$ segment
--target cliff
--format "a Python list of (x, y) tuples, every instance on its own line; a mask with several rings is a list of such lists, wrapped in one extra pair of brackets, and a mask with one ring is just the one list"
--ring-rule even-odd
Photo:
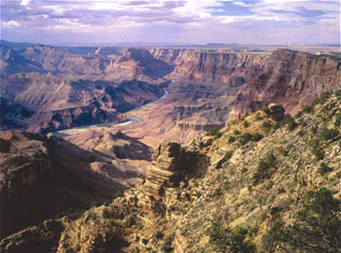
[[(249, 252), (281, 252), (285, 251), (302, 252), (308, 247), (314, 252), (336, 252), (340, 243), (339, 238), (341, 220), (339, 207), (340, 201), (340, 132), (341, 98), (339, 93), (333, 95), (325, 93), (321, 98), (317, 100), (295, 118), (285, 115), (283, 108), (277, 104), (271, 104), (235, 123), (231, 123), (213, 135), (204, 135), (193, 140), (192, 144), (185, 148), (174, 142), (165, 142), (156, 149), (152, 157), (153, 161), (148, 169), (145, 177), (141, 177), (137, 186), (126, 191), (123, 196), (112, 200), (109, 204), (92, 208), (79, 217), (68, 216), (54, 221), (48, 221), (40, 226), (24, 230), (1, 241), (1, 247), (8, 252), (14, 252), (26, 245), (38, 250), (42, 242), (50, 249), (57, 249), (57, 252), (93, 252), (114, 250), (125, 252), (196, 252), (203, 251), (214, 252), (243, 250)], [(50, 230), (50, 238), (42, 236)], [(320, 238), (325, 235), (326, 239), (322, 242)]]
[[(1, 131), (0, 135), (1, 197), (1, 236), (3, 237), (26, 227), (31, 226), (49, 218), (62, 217), (68, 212), (87, 208), (95, 203), (102, 203), (119, 191), (134, 183), (135, 179), (140, 172), (138, 163), (130, 162), (120, 158), (147, 159), (150, 155), (150, 149), (135, 139), (133, 145), (129, 142), (122, 146), (122, 142), (132, 139), (119, 133), (110, 141), (102, 139), (101, 144), (112, 147), (108, 150), (104, 150), (98, 147), (87, 151), (59, 138), (46, 136), (18, 131)], [(136, 152), (136, 155), (124, 156), (129, 152)], [(141, 157), (140, 151), (144, 151), (145, 157)]]

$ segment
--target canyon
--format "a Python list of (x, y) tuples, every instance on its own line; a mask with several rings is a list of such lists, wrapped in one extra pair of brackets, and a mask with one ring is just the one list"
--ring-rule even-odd
[(1, 41), (0, 133), (1, 199), (1, 252), (99, 252), (222, 252), (221, 247), (232, 247), (234, 242), (221, 246), (222, 230), (225, 234), (242, 236), (240, 244), (251, 252), (280, 252), (280, 246), (290, 251), (290, 242), (272, 240), (270, 235), (281, 221), (283, 232), (299, 219), (299, 213), (306, 205), (310, 193), (319, 194), (321, 189), (329, 188), (332, 201), (340, 199), (340, 122), (341, 58), (337, 53), (316, 54), (286, 49), (276, 49), (268, 51), (234, 51), (222, 48), (160, 47), (62, 47)]
[[(264, 104), (275, 102), (283, 105), (287, 112), (292, 115), (326, 91), (334, 91), (340, 88), (341, 78), (340, 56), (333, 54), (317, 55), (285, 49), (279, 49), (272, 52), (233, 52), (222, 49), (166, 48), (129, 48), (121, 47), (84, 49), (55, 47), (42, 45), (19, 45), (15, 47), (10, 42), (1, 46), (1, 74), (2, 78), (1, 93), (1, 125), (3, 129), (19, 128), (34, 132), (46, 133), (75, 127), (105, 123), (123, 123), (130, 116), (142, 119), (139, 123), (118, 129), (129, 135), (139, 138), (148, 145), (156, 147), (160, 139), (174, 140), (187, 143), (202, 132), (225, 126), (226, 120), (233, 121), (260, 108)], [(147, 103), (158, 100), (164, 93), (164, 87), (169, 93), (168, 97), (154, 104)]]

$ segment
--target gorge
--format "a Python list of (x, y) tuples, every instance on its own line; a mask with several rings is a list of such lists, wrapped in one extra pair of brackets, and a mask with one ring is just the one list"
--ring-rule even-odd
[[(320, 215), (316, 210), (325, 204), (317, 201), (327, 199), (328, 224), (337, 224), (332, 229), (320, 227), (311, 234), (328, 233), (325, 245), (319, 245), (324, 252), (334, 252), (340, 242), (335, 235), (340, 232), (339, 210), (341, 161), (340, 137), (341, 107), (341, 57), (335, 53), (318, 54), (285, 49), (241, 51), (224, 48), (160, 47), (62, 47), (1, 41), (0, 134), (1, 198), (1, 252), (226, 252), (290, 252), (299, 252), (292, 243), (298, 243), (292, 228), (303, 229), (306, 222), (300, 215), (303, 211), (311, 221)], [(317, 251), (306, 237), (298, 242)]]

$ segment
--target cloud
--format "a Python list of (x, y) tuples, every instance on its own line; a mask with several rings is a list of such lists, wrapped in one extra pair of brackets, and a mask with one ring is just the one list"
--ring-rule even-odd
[[(295, 42), (303, 41), (303, 36), (310, 36), (315, 40), (339, 41), (339, 33), (334, 31), (340, 28), (340, 1), (319, 1), (263, 0), (251, 1), (245, 0), (228, 1), (204, 0), (170, 1), (160, 0), (138, 1), (91, 0), (85, 1), (77, 0), (51, 1), (41, 0), (1, 0), (2, 14), (1, 18), (3, 35), (9, 39), (23, 38), (23, 28), (35, 35), (26, 39), (44, 39), (49, 36), (57, 41), (63, 40), (67, 38), (58, 38), (53, 32), (82, 35), (93, 34), (93, 40), (99, 40), (105, 34), (113, 34), (109, 39), (115, 42), (124, 39), (134, 42), (138, 38), (146, 42), (150, 40), (181, 41), (204, 43), (208, 41), (223, 41), (230, 42), (232, 38), (236, 37), (233, 42), (238, 42), (238, 33), (240, 42), (248, 37), (251, 43), (256, 41), (245, 34), (245, 29), (251, 34), (258, 34), (249, 29), (257, 29), (263, 32), (263, 36), (271, 43), (274, 35), (291, 38)], [(303, 35), (296, 38), (285, 33), (298, 31)], [(233, 31), (237, 36), (228, 35), (226, 31)]]
[(18, 27), (20, 26), (19, 22), (18, 22), (14, 20), (10, 20), (10, 21), (3, 22), (2, 25), (4, 27)]

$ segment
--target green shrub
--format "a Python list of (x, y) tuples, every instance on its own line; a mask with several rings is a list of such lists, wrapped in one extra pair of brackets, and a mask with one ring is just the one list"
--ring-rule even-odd
[(262, 241), (262, 247), (265, 252), (275, 252), (275, 249), (280, 245), (282, 241), (286, 241), (284, 230), (285, 229), (284, 225), (282, 221), (275, 221), (272, 225), (269, 231), (263, 236)]
[(256, 115), (256, 119), (255, 117), (256, 121), (259, 121), (263, 119), (263, 117), (260, 112), (257, 112)]
[(333, 170), (332, 168), (331, 168), (326, 164), (322, 162), (318, 170), (318, 172), (322, 175), (323, 175)]
[(333, 197), (331, 192), (327, 189), (323, 188), (318, 191), (312, 192), (308, 192), (305, 198), (304, 206), (298, 213), (296, 222), (291, 226), (287, 227), (285, 233), (288, 238), (287, 242), (292, 249), (299, 249), (305, 252), (323, 252), (327, 253), (338, 252), (341, 246), (341, 230), (340, 207), (341, 202)]
[(324, 128), (321, 133), (322, 138), (324, 138), (324, 140), (327, 140), (325, 141), (333, 139), (338, 136), (338, 130), (336, 129), (332, 129)]
[(245, 144), (251, 140), (252, 136), (250, 133), (244, 133), (244, 134), (240, 136), (239, 140), (240, 144), (244, 145)]
[(272, 126), (272, 125), (269, 121), (265, 121), (262, 123), (262, 127), (267, 130), (271, 128)]
[(240, 131), (236, 130), (234, 130), (234, 134), (237, 135), (241, 134), (240, 133)]
[(260, 160), (257, 170), (253, 178), (253, 182), (255, 186), (257, 184), (262, 180), (268, 178), (271, 176), (271, 170), (276, 168), (277, 161), (275, 156), (274, 156), (273, 152), (270, 152), (264, 159)]
[(312, 152), (315, 156), (317, 160), (321, 160), (323, 159), (325, 154), (321, 147), (320, 143), (319, 141), (315, 139), (316, 140), (311, 141), (311, 143), (310, 143), (312, 147)]
[(226, 161), (230, 159), (232, 157), (233, 153), (233, 151), (227, 151), (224, 157), (224, 158)]
[(340, 113), (336, 115), (336, 118), (334, 124), (335, 128), (339, 128), (341, 125), (341, 113)]
[(320, 100), (322, 104), (326, 102), (326, 101), (331, 95), (332, 94), (328, 91), (325, 92), (321, 94), (323, 95), (320, 96)]
[(206, 134), (210, 136), (215, 136), (216, 138), (217, 139), (221, 137), (222, 135), (222, 133), (221, 133), (219, 128), (215, 128), (211, 130)]
[(270, 111), (268, 107), (268, 104), (264, 104), (261, 108), (261, 110), (267, 114), (270, 114)]
[(264, 137), (260, 134), (258, 133), (254, 133), (256, 134), (253, 134), (251, 140), (254, 141), (258, 141), (262, 139)]
[(281, 125), (285, 125), (289, 123), (289, 122), (293, 120), (293, 119), (289, 114), (285, 114), (283, 117), (282, 121), (280, 123)]
[(315, 124), (312, 128), (312, 133), (315, 134), (318, 132), (318, 124)]
[(329, 253), (338, 252), (341, 246), (341, 235), (340, 200), (334, 198), (330, 190), (323, 188), (321, 190), (308, 192), (304, 198), (303, 206), (299, 211), (292, 225), (287, 226), (286, 227), (279, 217), (274, 221), (269, 231), (262, 237), (262, 247), (265, 252), (274, 252), (275, 250), (280, 248), (282, 252), (320, 252)]
[(232, 143), (235, 142), (236, 138), (234, 136), (230, 136), (228, 140), (228, 143)]
[(245, 119), (243, 123), (244, 128), (248, 128), (249, 126), (249, 124)]
[(156, 215), (161, 215), (159, 216), (163, 217), (165, 216), (166, 208), (165, 204), (164, 203), (159, 201), (155, 201), (154, 203), (153, 212)]
[(173, 234), (169, 236), (165, 239), (165, 240), (162, 246), (163, 253), (164, 252), (173, 252), (172, 241), (173, 243), (174, 238), (174, 234)]
[(164, 235), (161, 231), (157, 231), (156, 236), (155, 234), (155, 238), (159, 240), (163, 238), (164, 236)]
[(236, 228), (232, 230), (229, 228), (224, 228), (219, 221), (217, 222), (213, 222), (209, 230), (209, 234), (210, 238), (209, 241), (214, 245), (221, 251), (228, 252), (242, 252), (249, 253), (256, 252), (256, 248), (255, 244), (246, 238), (247, 234), (248, 234), (248, 230), (240, 227), (236, 227)]
[(291, 119), (288, 119), (288, 129), (289, 131), (293, 131), (298, 126), (298, 122), (297, 124), (296, 122), (293, 118), (289, 118)]
[(313, 107), (311, 106), (305, 106), (302, 111), (304, 113), (312, 113), (313, 111)]

